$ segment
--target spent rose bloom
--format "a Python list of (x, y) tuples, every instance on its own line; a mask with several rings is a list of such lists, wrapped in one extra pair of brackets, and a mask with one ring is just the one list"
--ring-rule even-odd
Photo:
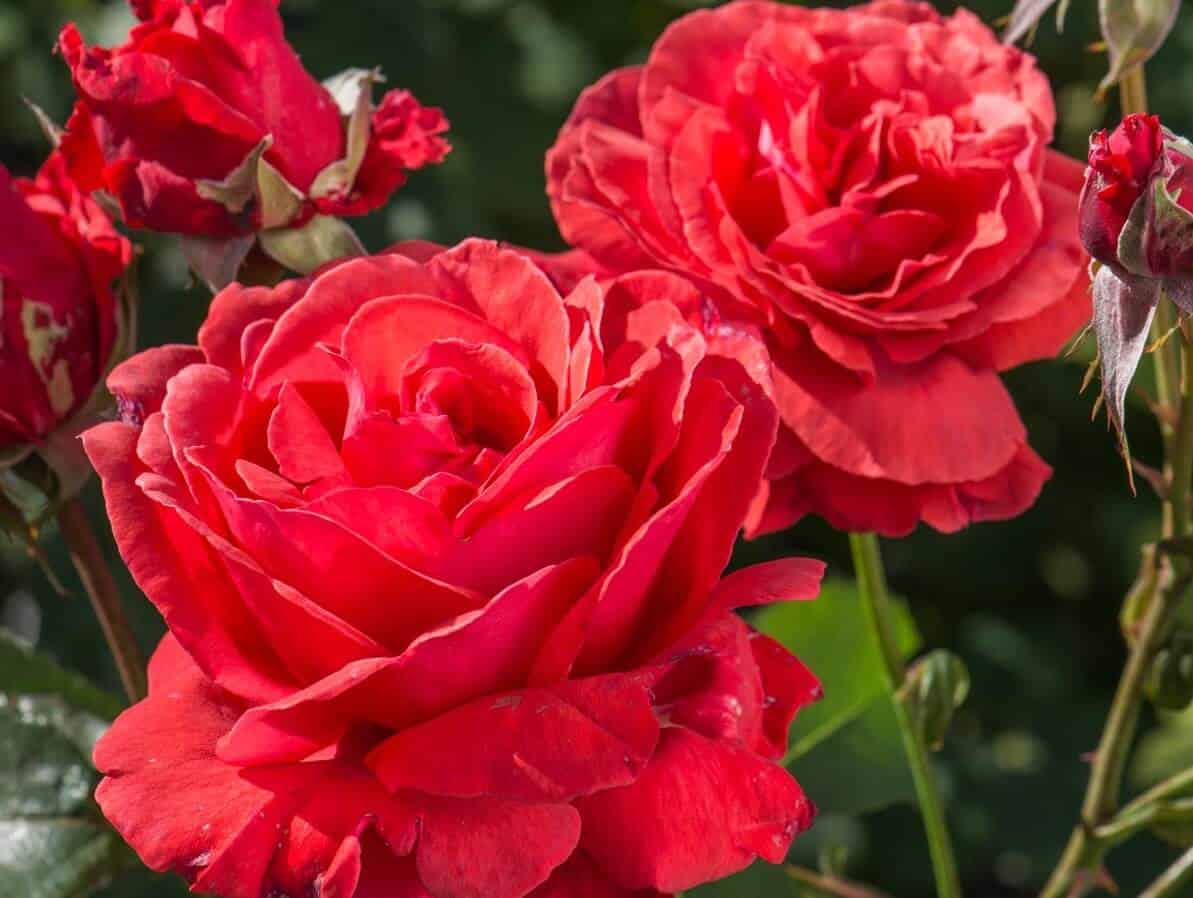
[(1093, 284), (1094, 330), (1098, 343), (1103, 392), (1109, 417), (1127, 454), (1124, 422), (1126, 393), (1144, 351), (1154, 315), (1162, 296), (1167, 296), (1186, 314), (1193, 312), (1193, 144), (1165, 128), (1156, 116), (1134, 114), (1127, 116), (1113, 132), (1098, 131), (1091, 136), (1085, 180), (1080, 199), (1080, 234), (1087, 251), (1102, 264), (1095, 269)]
[(231, 286), (215, 298), (197, 346), (157, 347), (122, 364), (109, 379), (123, 416), (86, 434), (122, 556), (171, 629), (150, 666), (150, 697), (120, 717), (96, 748), (101, 808), (151, 868), (178, 870), (199, 890), (228, 897), (429, 895), (435, 898), (602, 897), (671, 893), (734, 872), (758, 857), (778, 862), (814, 811), (795, 781), (779, 764), (794, 711), (820, 694), (816, 679), (778, 643), (751, 630), (731, 608), (814, 595), (824, 565), (791, 558), (720, 576), (775, 437), (778, 414), (739, 360), (713, 354), (675, 309), (690, 284), (665, 273), (630, 274), (601, 285), (589, 277), (565, 298), (526, 256), (476, 239), (447, 251), (421, 243), (329, 266), (313, 277), (268, 288)]
[(61, 157), (55, 152), (32, 179), (15, 179), (0, 165), (0, 385), (0, 456), (13, 457), (42, 443), (88, 402), (102, 381), (119, 341), (121, 312), (113, 284), (129, 263), (131, 248), (104, 213), (66, 174)]
[(760, 331), (773, 358), (774, 395), (783, 423), (752, 530), (782, 528), (806, 513), (819, 514), (840, 528), (902, 535), (923, 521), (942, 531), (1018, 514), (1031, 505), (1051, 470), (1033, 451), (999, 371), (1053, 354), (1089, 315), (1075, 213), (1082, 167), (1047, 149), (1056, 119), (1049, 84), (1030, 56), (1005, 45), (967, 10), (943, 18), (927, 4), (885, 0), (843, 10), (744, 0), (679, 18), (657, 41), (644, 65), (614, 71), (583, 93), (546, 160), (548, 191), (563, 236), (607, 273), (658, 267), (686, 274), (705, 295), (688, 316), (709, 334)]
[(141, 23), (132, 29), (126, 43), (111, 50), (86, 46), (75, 25), (67, 25), (60, 38), (60, 49), (71, 70), (78, 98), (63, 145), (74, 175), (85, 187), (112, 195), (130, 226), (195, 236), (225, 238), (269, 228), (300, 226), (314, 215), (360, 215), (379, 207), (405, 179), (405, 172), (443, 159), (449, 147), (440, 136), (448, 124), (440, 109), (423, 108), (406, 90), (391, 90), (374, 109), (368, 95), (378, 73), (352, 69), (322, 85), (309, 74), (285, 38), (276, 0), (142, 0), (133, 4)]

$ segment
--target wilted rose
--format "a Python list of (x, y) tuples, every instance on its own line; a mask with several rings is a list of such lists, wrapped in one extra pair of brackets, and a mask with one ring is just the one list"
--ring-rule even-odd
[(121, 309), (113, 286), (130, 261), (130, 245), (117, 233), (108, 217), (66, 174), (61, 157), (54, 153), (33, 179), (15, 179), (0, 165), (0, 429), (0, 457), (12, 458), (43, 445), (56, 430), (86, 404), (101, 384), (120, 336)]
[(1079, 164), (1047, 149), (1056, 120), (1050, 86), (1029, 55), (1006, 46), (969, 11), (942, 18), (929, 4), (884, 0), (843, 10), (745, 0), (681, 17), (657, 41), (645, 64), (615, 71), (583, 93), (547, 159), (548, 189), (562, 234), (608, 272), (661, 267), (690, 277), (705, 297), (687, 312), (709, 337), (761, 332), (773, 360), (774, 393), (783, 423), (753, 530), (775, 529), (813, 512), (840, 528), (902, 535), (923, 521), (943, 531), (1018, 514), (1033, 503), (1050, 469), (1035, 453), (998, 372), (1055, 353), (1089, 315), (1075, 214), (1082, 173)]
[(111, 194), (130, 226), (204, 237), (226, 238), (266, 229), (299, 227), (315, 216), (360, 215), (379, 207), (404, 180), (406, 171), (442, 160), (449, 148), (441, 136), (448, 124), (440, 110), (422, 107), (407, 91), (391, 90), (374, 109), (370, 96), (377, 72), (353, 69), (321, 85), (308, 73), (286, 40), (275, 0), (142, 0), (133, 4), (142, 23), (133, 28), (126, 43), (111, 50), (86, 46), (74, 25), (65, 27), (59, 43), (74, 80), (79, 100), (68, 125), (64, 149), (73, 174), (86, 188)]
[(436, 898), (616, 898), (681, 890), (741, 869), (756, 857), (778, 862), (814, 812), (793, 778), (779, 765), (793, 713), (819, 693), (815, 679), (775, 641), (751, 631), (732, 607), (814, 595), (824, 566), (799, 558), (721, 574), (776, 435), (774, 407), (738, 361), (710, 353), (701, 334), (680, 320), (672, 293), (691, 287), (660, 272), (580, 284), (564, 298), (523, 254), (471, 240), (447, 252), (425, 245), (343, 263), (273, 289), (231, 287), (215, 298), (197, 347), (162, 347), (136, 356), (112, 374), (123, 416), (86, 434), (122, 555), (171, 630), (153, 660), (149, 698), (119, 718), (96, 749), (102, 810), (153, 869), (176, 869), (198, 890), (232, 898), (430, 895)]

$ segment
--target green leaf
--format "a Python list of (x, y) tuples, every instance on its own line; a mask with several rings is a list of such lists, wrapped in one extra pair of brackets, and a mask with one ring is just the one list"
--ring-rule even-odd
[(105, 729), (103, 722), (83, 712), (71, 711), (57, 698), (22, 696), (16, 699), (0, 698), (0, 821), (67, 816), (83, 810), (98, 779), (88, 760), (96, 738)]
[(881, 695), (872, 701), (846, 726), (788, 766), (805, 791), (819, 806), (841, 815), (865, 814), (899, 802), (913, 801), (915, 797), (914, 784), (909, 770), (892, 699)]
[(0, 896), (10, 898), (76, 898), (106, 883), (129, 860), (130, 854), (113, 831), (91, 817), (91, 795), (99, 778), (89, 761), (94, 744), (107, 725), (94, 715), (70, 707), (58, 696), (0, 695)]
[[(1161, 724), (1144, 735), (1135, 754), (1130, 771), (1130, 780), (1140, 791), (1145, 790), (1174, 775), (1193, 767), (1193, 705), (1179, 713), (1161, 714)], [(1193, 823), (1168, 821), (1154, 825), (1151, 830), (1162, 839), (1181, 846), (1193, 846)], [(1185, 793), (1172, 796), (1172, 798), (1193, 798), (1193, 788)]]
[(802, 893), (783, 867), (762, 862), (757, 862), (738, 874), (685, 892), (686, 898), (798, 898)]
[(49, 658), (34, 652), (29, 644), (0, 627), (0, 681), (3, 692), (11, 695), (24, 694), (56, 694), (75, 709), (88, 712), (102, 719), (111, 720), (122, 711), (123, 704), (118, 698), (92, 685), (82, 676), (61, 667)]
[[(865, 713), (874, 701), (886, 692), (883, 661), (855, 584), (851, 581), (834, 579), (826, 581), (817, 600), (770, 606), (754, 619), (755, 626), (780, 642), (804, 662), (821, 680), (825, 694), (822, 700), (800, 712), (793, 725), (788, 760), (799, 758)], [(920, 637), (905, 603), (897, 598), (894, 602), (895, 637), (901, 650), (908, 656), (920, 648)]]
[(131, 855), (114, 832), (96, 823), (71, 818), (27, 821), (0, 821), (0, 895), (4, 898), (75, 898), (107, 884), (115, 874), (131, 863)]

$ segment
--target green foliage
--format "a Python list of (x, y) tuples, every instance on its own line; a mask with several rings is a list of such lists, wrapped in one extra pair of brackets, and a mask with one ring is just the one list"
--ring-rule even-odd
[(48, 657), (37, 653), (25, 642), (6, 630), (0, 628), (0, 683), (5, 693), (12, 695), (43, 693), (50, 693), (60, 696), (72, 707), (109, 720), (115, 717), (123, 706), (119, 699), (93, 685), (79, 674), (61, 667)]
[(90, 797), (99, 778), (89, 761), (95, 742), (108, 724), (92, 711), (109, 712), (119, 709), (119, 703), (88, 685), (85, 680), (32, 653), (10, 634), (0, 630), (0, 668), (5, 690), (0, 696), (0, 898), (77, 898), (103, 885), (134, 859), (120, 839), (99, 817)]
[(132, 861), (130, 854), (114, 831), (102, 824), (78, 819), (50, 819), (46, 820), (0, 820), (0, 898), (73, 898), (103, 886), (120, 870)]
[[(885, 691), (883, 659), (866, 620), (862, 601), (852, 581), (831, 579), (825, 582), (820, 595), (815, 601), (781, 604), (764, 609), (755, 619), (755, 626), (780, 642), (801, 659), (825, 685), (824, 699), (801, 711), (793, 725), (788, 760), (800, 758), (842, 728), (861, 717)], [(920, 646), (920, 638), (905, 604), (898, 602), (896, 638), (905, 655), (913, 654)]]

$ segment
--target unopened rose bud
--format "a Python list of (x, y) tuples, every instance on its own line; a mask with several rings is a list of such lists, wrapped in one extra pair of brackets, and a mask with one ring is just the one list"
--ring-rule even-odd
[(1133, 113), (1112, 132), (1099, 131), (1092, 136), (1079, 209), (1080, 236), (1088, 252), (1103, 265), (1093, 273), (1093, 321), (1101, 363), (1103, 396), (1125, 457), (1128, 453), (1123, 425), (1126, 393), (1143, 353), (1156, 308), (1162, 297), (1172, 300), (1185, 314), (1193, 312), (1193, 188), (1193, 144), (1163, 127), (1157, 117)]
[(1193, 278), (1193, 190), (1193, 144), (1164, 128), (1156, 116), (1130, 114), (1109, 136), (1104, 130), (1092, 135), (1086, 177), (1080, 203), (1080, 226), (1082, 241), (1093, 257), (1119, 271), (1140, 277), (1163, 280)]
[(1163, 129), (1157, 116), (1134, 114), (1125, 118), (1113, 132), (1099, 131), (1091, 136), (1085, 182), (1080, 201), (1080, 227), (1081, 239), (1090, 255), (1106, 264), (1117, 265), (1119, 237), (1135, 204), (1144, 194), (1163, 148)]

